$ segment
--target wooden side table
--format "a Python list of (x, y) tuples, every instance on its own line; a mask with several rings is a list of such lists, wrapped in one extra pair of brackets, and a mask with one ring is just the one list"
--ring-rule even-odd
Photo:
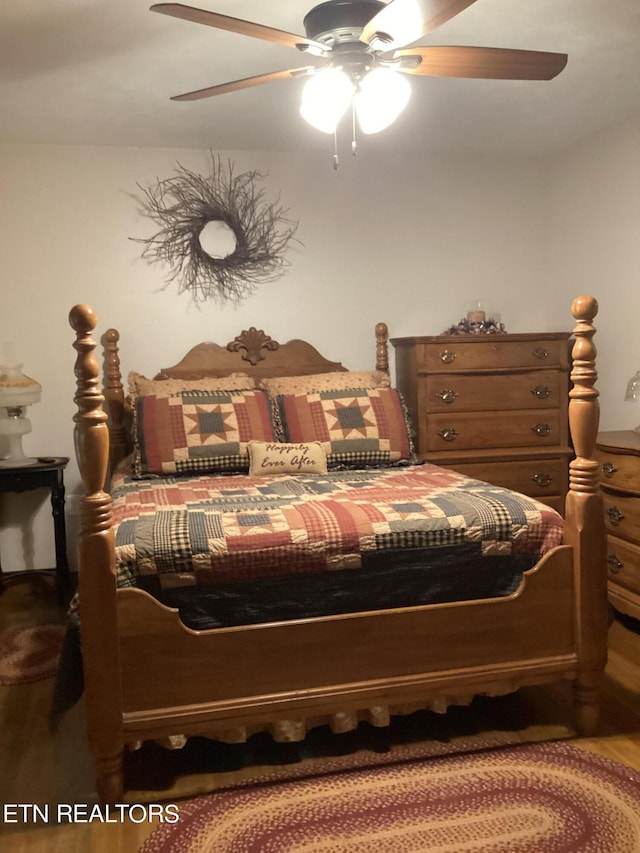
[[(51, 493), (51, 501), (54, 526), (56, 563), (55, 570), (57, 591), (60, 604), (64, 603), (68, 597), (70, 582), (67, 554), (65, 517), (64, 512), (64, 498), (65, 492), (63, 474), (65, 468), (69, 461), (68, 457), (40, 457), (33, 464), (17, 467), (0, 467), (0, 493), (15, 493), (43, 488), (48, 488)], [(33, 570), (4, 574), (0, 563), (0, 592), (4, 585), (19, 580), (27, 579), (35, 574), (51, 572), (48, 570)]]

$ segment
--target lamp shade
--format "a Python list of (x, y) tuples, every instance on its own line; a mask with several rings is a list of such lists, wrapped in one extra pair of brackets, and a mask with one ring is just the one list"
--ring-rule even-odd
[(0, 406), (6, 410), (6, 417), (0, 417), (0, 436), (8, 441), (9, 452), (6, 458), (0, 459), (0, 467), (17, 467), (30, 464), (36, 460), (25, 456), (22, 447), (22, 437), (31, 431), (30, 421), (24, 415), (23, 411), (24, 407), (39, 402), (41, 395), (41, 387), (39, 383), (21, 372), (22, 364), (0, 365)]
[(5, 367), (0, 367), (0, 403), (0, 407), (11, 408), (22, 407), (36, 403), (40, 400), (41, 392), (41, 387), (39, 383), (20, 372), (21, 365)]
[(366, 75), (360, 83), (354, 99), (356, 113), (361, 130), (366, 134), (372, 134), (380, 131), (392, 124), (406, 106), (410, 97), (411, 89), (409, 82), (402, 74), (387, 68), (375, 68)]
[[(636, 403), (640, 402), (640, 369), (634, 375), (628, 382), (625, 395), (625, 401)], [(635, 427), (635, 431), (640, 433), (640, 424)]]
[(303, 118), (318, 130), (327, 133), (334, 133), (338, 123), (351, 102), (353, 86), (349, 76), (339, 68), (327, 68), (313, 75), (304, 87), (300, 112)]
[(640, 402), (640, 371), (637, 371), (633, 377), (629, 380), (626, 391), (625, 400), (629, 402)]

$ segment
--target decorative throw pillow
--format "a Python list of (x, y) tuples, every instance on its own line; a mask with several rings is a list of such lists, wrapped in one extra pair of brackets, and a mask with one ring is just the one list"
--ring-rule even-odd
[(327, 455), (328, 467), (375, 467), (412, 461), (413, 453), (403, 404), (397, 390), (389, 388), (356, 390), (336, 390), (305, 394), (281, 395), (276, 398), (276, 408), (285, 442), (301, 442), (320, 441)]
[(253, 476), (285, 474), (327, 474), (327, 460), (325, 452), (320, 442), (305, 442), (293, 443), (251, 441), (248, 446), (250, 461), (249, 473)]
[(134, 475), (141, 477), (149, 475), (177, 475), (190, 473), (247, 472), (249, 467), (248, 444), (251, 440), (275, 441), (267, 394), (258, 390), (232, 390), (185, 391), (171, 395), (146, 395), (135, 398), (134, 418), (135, 422)]
[(273, 377), (261, 379), (258, 386), (265, 389), (272, 398), (280, 395), (313, 393), (323, 391), (349, 389), (371, 389), (390, 386), (389, 374), (382, 371), (337, 371), (328, 373), (293, 376)]
[(138, 396), (153, 394), (165, 396), (174, 394), (184, 391), (233, 390), (240, 390), (251, 389), (255, 387), (255, 380), (246, 373), (234, 373), (225, 377), (205, 377), (198, 379), (180, 379), (176, 378), (164, 379), (150, 379), (132, 370), (128, 375), (128, 385), (129, 395)]

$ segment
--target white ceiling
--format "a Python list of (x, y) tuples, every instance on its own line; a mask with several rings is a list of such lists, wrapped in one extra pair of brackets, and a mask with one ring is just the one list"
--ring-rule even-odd
[[(288, 80), (195, 102), (172, 103), (169, 96), (234, 79), (307, 64), (296, 50), (149, 12), (150, 0), (0, 0), (0, 142), (214, 148), (218, 150), (275, 150), (330, 149), (333, 140), (307, 126), (297, 113), (302, 80)], [(544, 154), (564, 148), (607, 127), (640, 114), (640, 0), (480, 0), (420, 42), (519, 48), (569, 53), (568, 67), (552, 82), (530, 82), (411, 78), (413, 91), (409, 107), (392, 128), (359, 143), (373, 150), (431, 150), (482, 153)], [(190, 0), (192, 5), (303, 34), (302, 18), (314, 3), (307, 0)], [(348, 121), (342, 134), (346, 144), (350, 129)]]

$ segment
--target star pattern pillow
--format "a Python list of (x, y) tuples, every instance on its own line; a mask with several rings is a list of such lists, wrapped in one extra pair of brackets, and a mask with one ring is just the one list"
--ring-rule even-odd
[(253, 440), (275, 441), (266, 392), (256, 390), (216, 390), (206, 391), (190, 390), (168, 395), (144, 395), (136, 398), (134, 412), (135, 422), (134, 475), (139, 476), (247, 472), (249, 468), (248, 443)]
[(276, 397), (276, 409), (285, 442), (320, 442), (327, 455), (328, 467), (375, 467), (412, 461), (413, 456), (404, 407), (397, 390), (389, 388), (323, 391), (317, 393), (282, 395)]

